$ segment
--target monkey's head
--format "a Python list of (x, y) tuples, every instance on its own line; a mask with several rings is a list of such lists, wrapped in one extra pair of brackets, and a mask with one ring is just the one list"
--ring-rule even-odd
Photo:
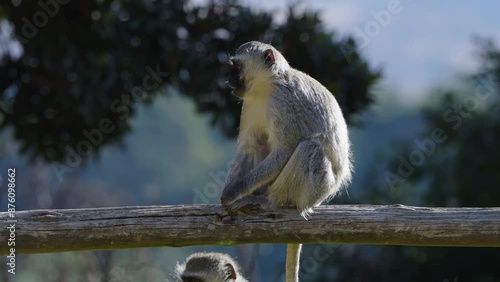
[(265, 91), (264, 87), (271, 87), (276, 77), (281, 75), (289, 68), (289, 64), (280, 52), (276, 50), (273, 46), (256, 41), (251, 41), (242, 45), (236, 50), (236, 54), (230, 58), (229, 63), (232, 68), (227, 82), (233, 93), (236, 97), (244, 98), (248, 95)]
[(188, 257), (186, 263), (176, 266), (176, 271), (179, 281), (186, 282), (229, 282), (246, 281), (239, 273), (239, 265), (229, 256), (222, 253), (194, 253)]

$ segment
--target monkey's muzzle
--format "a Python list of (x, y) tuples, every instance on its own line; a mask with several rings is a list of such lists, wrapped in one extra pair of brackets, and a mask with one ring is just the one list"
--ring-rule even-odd
[(231, 61), (230, 65), (232, 66), (231, 72), (229, 73), (227, 81), (228, 86), (232, 89), (232, 94), (238, 97), (241, 97), (244, 93), (246, 89), (245, 84), (242, 78), (242, 67), (240, 63)]
[(242, 97), (245, 91), (245, 87), (244, 85), (240, 85), (236, 86), (232, 85), (228, 82), (228, 86), (231, 88), (232, 92), (233, 95), (237, 97)]

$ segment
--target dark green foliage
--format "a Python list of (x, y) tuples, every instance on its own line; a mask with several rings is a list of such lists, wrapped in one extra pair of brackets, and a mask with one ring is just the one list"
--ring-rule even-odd
[[(372, 101), (368, 90), (380, 74), (370, 69), (357, 53), (355, 43), (350, 39), (334, 41), (333, 34), (324, 30), (316, 12), (297, 14), (292, 9), (284, 25), (273, 25), (271, 13), (255, 12), (233, 0), (216, 1), (201, 7), (194, 7), (186, 1), (106, 1), (73, 1), (50, 8), (54, 13), (44, 25), (37, 25), (33, 16), (43, 10), (37, 1), (21, 1), (17, 7), (12, 4), (0, 4), (0, 15), (13, 24), (19, 41), (23, 44), (24, 52), (19, 61), (4, 57), (0, 64), (0, 130), (12, 125), (17, 140), (22, 144), (22, 151), (32, 159), (40, 157), (49, 161), (64, 160), (71, 149), (81, 154), (96, 154), (104, 144), (119, 143), (131, 127), (129, 121), (138, 102), (150, 102), (167, 85), (172, 85), (196, 103), (198, 111), (211, 115), (213, 124), (230, 137), (235, 137), (239, 121), (240, 107), (225, 85), (227, 55), (244, 42), (254, 40), (270, 42), (283, 52), (292, 65), (310, 74), (328, 87), (338, 98), (348, 119), (352, 121), (355, 115)], [(93, 140), (82, 134), (83, 130), (95, 132)], [(90, 149), (81, 144), (83, 140), (94, 141)], [(27, 26), (26, 20), (35, 25), (36, 33)], [(149, 75), (154, 70), (161, 73), (156, 76)], [(96, 130), (100, 130), (103, 135), (100, 139)]]

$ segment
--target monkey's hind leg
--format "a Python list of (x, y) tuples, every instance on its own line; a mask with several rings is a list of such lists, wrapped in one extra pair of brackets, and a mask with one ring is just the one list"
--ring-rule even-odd
[(291, 205), (302, 211), (302, 215), (305, 216), (313, 211), (311, 208), (320, 204), (321, 202), (335, 194), (336, 190), (334, 184), (335, 180), (331, 164), (322, 147), (323, 145), (319, 139), (315, 137), (302, 141), (297, 147), (291, 157), (278, 177), (268, 189), (269, 197), (272, 206), (287, 206)]

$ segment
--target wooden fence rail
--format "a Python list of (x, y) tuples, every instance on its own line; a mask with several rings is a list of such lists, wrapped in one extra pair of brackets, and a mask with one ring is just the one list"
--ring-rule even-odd
[(433, 246), (500, 247), (500, 208), (433, 208), (396, 205), (386, 206), (362, 205), (349, 205), (321, 206), (306, 220), (295, 210), (288, 209), (267, 211), (259, 214), (230, 216), (218, 205), (178, 205), (172, 206), (115, 207), (111, 208), (18, 211), (12, 218), (5, 212), (0, 213), (0, 221), (2, 225), (0, 232), (0, 254), (9, 254), (8, 238), (14, 238), (16, 254), (133, 248), (160, 247), (164, 246), (177, 247), (196, 245), (229, 245), (259, 243), (367, 244)]

